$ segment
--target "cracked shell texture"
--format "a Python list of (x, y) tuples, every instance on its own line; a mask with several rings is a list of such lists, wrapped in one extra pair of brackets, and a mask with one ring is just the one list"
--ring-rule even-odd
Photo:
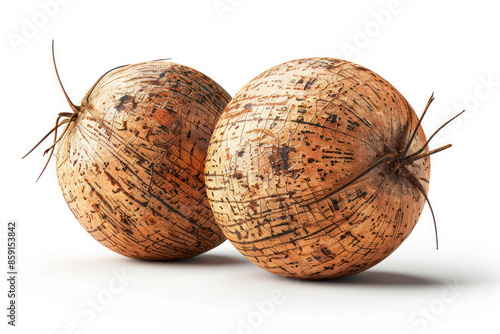
[(206, 196), (203, 171), (208, 144), (217, 120), (230, 98), (227, 92), (207, 76), (189, 67), (169, 62), (154, 61), (120, 67), (112, 70), (102, 76), (83, 98), (76, 122), (70, 123), (67, 132), (59, 144), (56, 156), (57, 177), (65, 199), (80, 224), (100, 243), (110, 249), (127, 257), (149, 260), (168, 260), (192, 257), (212, 249), (226, 239), (215, 221)]
[[(418, 122), (417, 116), (407, 101), (392, 85), (375, 73), (354, 63), (332, 58), (310, 58), (291, 61), (274, 67), (264, 72), (245, 85), (228, 104), (216, 126), (207, 155), (205, 174), (207, 192), (213, 212), (225, 235), (236, 248), (253, 263), (270, 272), (283, 276), (304, 279), (323, 279), (351, 275), (369, 268), (390, 255), (408, 236), (417, 222), (425, 203), (425, 198), (410, 181), (387, 164), (382, 164), (357, 181), (338, 192), (334, 192), (386, 155), (402, 151)], [(426, 158), (414, 162), (406, 168), (420, 180), (427, 192), (431, 161)], [(411, 155), (425, 143), (425, 135), (420, 127), (408, 151)]]

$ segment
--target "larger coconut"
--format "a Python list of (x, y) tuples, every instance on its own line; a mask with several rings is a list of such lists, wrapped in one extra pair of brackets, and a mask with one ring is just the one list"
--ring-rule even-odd
[(424, 206), (430, 171), (429, 158), (414, 160), (403, 158), (421, 149), (426, 140), (422, 129), (418, 127), (415, 138), (411, 139), (418, 122), (417, 116), (407, 101), (392, 85), (375, 73), (351, 62), (327, 58), (311, 58), (292, 61), (271, 68), (247, 83), (230, 102), (218, 122), (208, 151), (205, 175), (208, 195), (214, 214), (225, 235), (237, 249), (251, 261), (266, 270), (279, 275), (307, 279), (333, 278), (358, 273), (380, 262), (395, 250), (408, 236), (416, 224)]

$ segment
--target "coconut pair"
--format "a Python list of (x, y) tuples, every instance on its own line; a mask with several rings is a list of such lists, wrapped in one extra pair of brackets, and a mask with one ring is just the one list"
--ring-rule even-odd
[[(189, 67), (166, 61), (154, 61), (119, 67), (107, 72), (91, 87), (78, 106), (73, 104), (64, 92), (73, 112), (59, 114), (55, 126), (47, 136), (54, 133), (54, 143), (46, 152), (52, 153), (56, 148), (56, 172), (64, 197), (78, 221), (101, 244), (122, 255), (143, 260), (168, 260), (192, 257), (212, 249), (227, 239), (249, 260), (264, 269), (279, 275), (304, 279), (334, 278), (358, 273), (378, 263), (392, 253), (411, 233), (426, 203), (430, 171), (430, 155), (451, 145), (430, 151), (419, 119), (406, 99), (388, 82), (370, 70), (351, 62), (329, 58), (310, 58), (287, 62), (269, 69), (246, 84), (233, 98), (219, 85), (207, 76)], [(61, 135), (57, 135), (58, 129), (64, 125)]]

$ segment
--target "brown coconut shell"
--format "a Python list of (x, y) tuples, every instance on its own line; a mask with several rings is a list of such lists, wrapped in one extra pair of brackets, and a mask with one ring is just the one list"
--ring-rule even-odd
[(338, 59), (311, 58), (291, 61), (271, 68), (247, 83), (234, 97), (225, 109), (216, 126), (208, 152), (205, 174), (208, 197), (217, 221), (228, 239), (248, 259), (265, 270), (282, 276), (309, 279), (333, 278), (359, 273), (382, 261), (406, 239), (415, 226), (424, 207), (430, 172), (430, 161), (428, 157), (409, 162), (401, 159), (421, 149), (426, 140), (420, 125), (412, 141), (412, 135), (419, 121), (410, 104), (391, 84), (375, 73), (359, 65)]
[(81, 225), (99, 242), (115, 252), (133, 258), (151, 260), (167, 260), (191, 257), (207, 251), (223, 242), (225, 238), (215, 221), (206, 196), (203, 171), (208, 144), (217, 120), (230, 98), (227, 92), (207, 76), (189, 67), (165, 61), (153, 61), (117, 68), (105, 74), (87, 93), (59, 143), (56, 158), (57, 177), (65, 199)]

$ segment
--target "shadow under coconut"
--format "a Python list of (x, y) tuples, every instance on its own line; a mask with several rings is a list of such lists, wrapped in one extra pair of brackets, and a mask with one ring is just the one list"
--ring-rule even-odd
[(222, 255), (214, 254), (202, 254), (197, 256), (189, 258), (177, 260), (154, 261), (140, 260), (128, 258), (125, 258), (126, 261), (137, 263), (145, 263), (153, 265), (157, 265), (166, 266), (170, 265), (179, 266), (224, 266), (244, 264), (251, 264), (248, 260), (238, 257)]
[[(339, 278), (310, 280), (306, 279), (299, 279), (279, 276), (272, 274), (275, 279), (298, 283), (306, 285), (328, 285), (345, 286), (349, 285), (356, 286), (380, 286), (395, 287), (399, 286), (424, 287), (431, 287), (442, 286), (446, 284), (446, 279), (442, 279), (437, 277), (432, 277), (420, 275), (405, 274), (375, 270), (370, 270), (349, 276)], [(256, 272), (255, 276), (259, 275)]]
[(195, 257), (181, 260), (157, 261), (152, 261), (133, 259), (116, 254), (115, 256), (103, 257), (96, 257), (96, 256), (65, 259), (60, 259), (44, 263), (39, 269), (39, 272), (48, 276), (61, 278), (82, 280), (95, 279), (102, 279), (109, 276), (111, 272), (115, 271), (119, 272), (125, 270), (133, 275), (137, 275), (147, 272), (155, 274), (163, 272), (166, 270), (174, 270), (180, 274), (183, 268), (195, 271), (197, 267), (204, 268), (213, 267), (221, 269), (244, 265), (253, 266), (250, 262), (244, 258), (240, 257), (214, 254), (202, 254)]
[(350, 276), (328, 280), (320, 280), (315, 282), (329, 284), (354, 285), (379, 286), (438, 286), (445, 284), (443, 280), (427, 277), (413, 275), (372, 270)]

